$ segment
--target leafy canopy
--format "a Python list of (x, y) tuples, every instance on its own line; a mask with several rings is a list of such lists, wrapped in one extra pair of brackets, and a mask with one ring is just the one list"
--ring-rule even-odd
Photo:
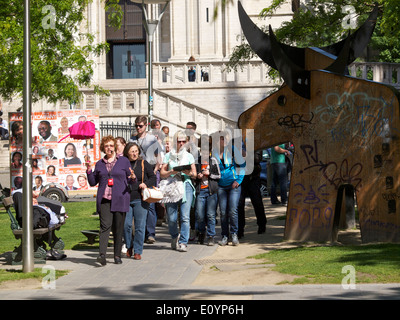
[[(323, 0), (306, 0), (299, 5), (294, 12), (293, 19), (282, 23), (281, 27), (274, 31), (278, 39), (282, 42), (300, 47), (308, 47), (312, 46), (316, 47), (329, 45), (343, 39), (349, 32), (349, 27), (356, 29), (365, 21), (377, 2), (380, 12), (378, 18), (377, 24), (370, 42), (370, 46), (373, 50), (373, 55), (368, 57), (371, 61), (400, 63), (400, 44), (399, 40), (400, 32), (400, 25), (398, 21), (398, 14), (400, 7), (400, 1), (396, 0), (367, 0), (363, 1), (351, 0), (333, 0), (329, 1)], [(229, 68), (235, 69), (246, 61), (256, 56), (244, 38), (242, 44), (236, 47), (233, 51), (230, 57)], [(284, 4), (292, 3), (292, 0), (273, 0), (270, 6), (263, 9), (260, 14), (260, 17), (265, 18), (268, 25), (268, 19)], [(346, 5), (351, 7), (352, 12), (345, 10)], [(350, 23), (354, 21), (354, 26)]]
[[(62, 100), (71, 102), (78, 98), (78, 87), (91, 87), (93, 73), (94, 59), (108, 50), (108, 44), (95, 42), (95, 35), (84, 31), (86, 9), (91, 0), (30, 0), (31, 24), (31, 45), (32, 97), (33, 101), (44, 99), (50, 102), (56, 102)], [(24, 9), (22, 1), (0, 0), (0, 96), (8, 100), (23, 93), (23, 17)], [(112, 14), (111, 23), (117, 27), (120, 23), (121, 12), (117, 0), (107, 0), (105, 6)], [(105, 92), (100, 88), (95, 86), (96, 92)]]

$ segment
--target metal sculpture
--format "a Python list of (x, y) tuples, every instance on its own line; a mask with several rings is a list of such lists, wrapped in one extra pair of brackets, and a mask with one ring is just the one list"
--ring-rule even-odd
[(239, 1), (239, 15), (243, 31), (250, 45), (265, 62), (279, 71), (285, 82), (279, 90), (241, 114), (237, 125), (242, 129), (254, 129), (254, 146), (256, 150), (291, 141), (295, 149), (285, 228), (285, 239), (304, 241), (331, 241), (336, 239), (341, 213), (343, 189), (354, 190), (356, 196), (362, 242), (400, 242), (400, 134), (399, 97), (397, 91), (389, 86), (356, 78), (346, 75), (347, 67), (363, 50), (368, 43), (376, 22), (378, 11), (376, 6), (362, 27), (342, 41), (324, 48), (301, 48), (291, 47), (278, 42), (270, 27), (269, 36), (262, 31), (250, 20)]

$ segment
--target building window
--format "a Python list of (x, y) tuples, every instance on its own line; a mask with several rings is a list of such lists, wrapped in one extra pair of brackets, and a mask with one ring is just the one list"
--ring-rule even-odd
[(106, 19), (106, 39), (110, 46), (110, 50), (107, 56), (107, 79), (133, 79), (146, 77), (145, 69), (146, 55), (146, 33), (142, 21), (142, 10), (140, 5), (134, 3), (129, 0), (120, 0), (119, 4), (124, 12), (121, 29), (117, 30), (110, 26)]

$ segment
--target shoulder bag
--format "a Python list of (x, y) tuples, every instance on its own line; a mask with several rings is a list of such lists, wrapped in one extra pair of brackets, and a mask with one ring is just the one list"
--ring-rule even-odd
[[(161, 191), (158, 187), (154, 187), (150, 188), (146, 188), (142, 190), (142, 197), (143, 201), (150, 203), (153, 203), (158, 202), (163, 199), (163, 195)], [(142, 160), (142, 182), (143, 184), (144, 174), (144, 160)]]

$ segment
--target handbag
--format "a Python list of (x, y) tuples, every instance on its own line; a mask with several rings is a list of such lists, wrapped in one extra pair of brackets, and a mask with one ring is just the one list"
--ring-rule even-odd
[(158, 187), (155, 187), (151, 188), (146, 188), (142, 191), (142, 195), (143, 201), (150, 203), (153, 203), (161, 201), (163, 199), (163, 195), (161, 191)]
[[(153, 203), (158, 202), (163, 199), (163, 195), (161, 191), (158, 187), (155, 187), (149, 188), (148, 187), (142, 190), (142, 197), (143, 201), (150, 203)], [(144, 172), (144, 160), (142, 160), (142, 182), (143, 184)]]

